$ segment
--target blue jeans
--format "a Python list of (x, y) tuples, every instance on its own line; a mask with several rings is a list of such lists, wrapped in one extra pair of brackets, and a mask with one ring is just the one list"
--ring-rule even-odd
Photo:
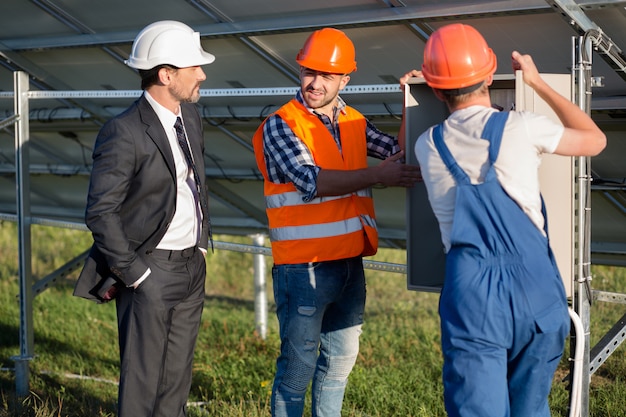
[(308, 385), (312, 380), (312, 417), (339, 417), (348, 377), (356, 361), (359, 345), (366, 296), (365, 279), (361, 257), (336, 261), (274, 266), (272, 271), (274, 292), (280, 329), (281, 351), (277, 361), (277, 369), (272, 391), (271, 410), (274, 417), (300, 417), (303, 413), (305, 395)]

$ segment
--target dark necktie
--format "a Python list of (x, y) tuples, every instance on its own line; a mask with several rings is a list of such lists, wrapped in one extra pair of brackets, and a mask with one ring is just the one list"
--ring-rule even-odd
[(177, 140), (185, 156), (187, 163), (192, 170), (200, 203), (203, 216), (203, 229), (207, 228), (212, 251), (214, 251), (208, 205), (204, 191), (201, 185), (200, 177), (195, 164), (193, 160), (183, 127), (181, 118), (177, 117), (174, 127), (176, 131)]

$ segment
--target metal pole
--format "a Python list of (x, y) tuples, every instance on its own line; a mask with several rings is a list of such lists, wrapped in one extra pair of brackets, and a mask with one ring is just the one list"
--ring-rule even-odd
[(15, 130), (16, 180), (16, 203), (18, 222), (18, 261), (20, 293), (19, 291), (20, 319), (19, 337), (20, 343), (20, 355), (12, 358), (15, 362), (16, 386), (16, 392), (19, 397), (26, 397), (29, 393), (29, 362), (33, 356), (34, 339), (32, 309), (33, 295), (32, 288), (30, 210), (29, 151), (29, 105), (28, 101), (29, 77), (25, 72), (14, 72), (15, 95), (14, 99), (15, 113), (18, 117)]
[[(265, 340), (267, 335), (267, 297), (265, 273), (265, 255), (258, 253), (254, 255), (254, 276), (255, 302), (254, 300), (256, 330), (262, 339)], [(260, 234), (256, 234), (252, 236), (254, 245), (263, 247), (264, 243), (264, 235)]]
[[(589, 391), (591, 374), (590, 369), (590, 310), (591, 302), (590, 273), (590, 226), (591, 182), (590, 158), (579, 156), (576, 160), (577, 180), (576, 197), (576, 214), (577, 223), (575, 239), (577, 251), (576, 256), (576, 275), (577, 283), (573, 301), (573, 308), (580, 318), (584, 334), (579, 338), (574, 338), (574, 343), (584, 343), (584, 354), (581, 362), (578, 366), (582, 366), (582, 372), (580, 416), (585, 417), (589, 416)], [(591, 73), (591, 44), (582, 37), (578, 37), (572, 48), (576, 51), (574, 66), (576, 102), (583, 111), (590, 115)], [(575, 345), (571, 344), (572, 351)]]

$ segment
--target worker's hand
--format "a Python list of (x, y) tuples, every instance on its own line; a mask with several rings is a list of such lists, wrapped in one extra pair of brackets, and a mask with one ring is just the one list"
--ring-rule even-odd
[(400, 83), (401, 89), (404, 90), (404, 87), (410, 78), (417, 77), (423, 77), (422, 72), (418, 70), (413, 69), (402, 76), (399, 81)]
[(421, 171), (419, 166), (405, 164), (403, 161), (405, 154), (403, 150), (386, 159), (377, 166), (378, 171), (378, 183), (389, 186), (411, 187), (417, 182), (422, 181)]
[(523, 79), (525, 83), (534, 89), (538, 84), (544, 82), (541, 78), (534, 62), (531, 56), (527, 54), (525, 55), (520, 54), (518, 51), (512, 51), (512, 66), (514, 71), (521, 70), (523, 74)]
[(106, 302), (110, 301), (116, 298), (117, 296), (118, 290), (118, 286), (116, 285), (112, 285), (114, 286), (109, 287), (107, 291), (105, 291), (102, 297), (105, 303)]

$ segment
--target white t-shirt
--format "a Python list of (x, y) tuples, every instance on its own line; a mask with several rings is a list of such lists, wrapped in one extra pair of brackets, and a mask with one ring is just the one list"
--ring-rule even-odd
[[(511, 111), (506, 123), (498, 156), (494, 166), (497, 178), (506, 192), (523, 210), (538, 228), (543, 232), (544, 222), (541, 206), (538, 171), (543, 153), (553, 153), (559, 142), (564, 130), (563, 126), (551, 120), (546, 116), (528, 112), (519, 112)], [(474, 184), (483, 182), (488, 168), (488, 152), (489, 142), (479, 137), (490, 115), (497, 110), (482, 106), (472, 106), (453, 113), (445, 120), (442, 132), (444, 140), (455, 160)], [(443, 243), (446, 251), (450, 249), (450, 238), (454, 213), (456, 192), (456, 183), (440, 157), (432, 140), (432, 127), (418, 137), (415, 147), (415, 152), (428, 193), (430, 204), (438, 220)]]

